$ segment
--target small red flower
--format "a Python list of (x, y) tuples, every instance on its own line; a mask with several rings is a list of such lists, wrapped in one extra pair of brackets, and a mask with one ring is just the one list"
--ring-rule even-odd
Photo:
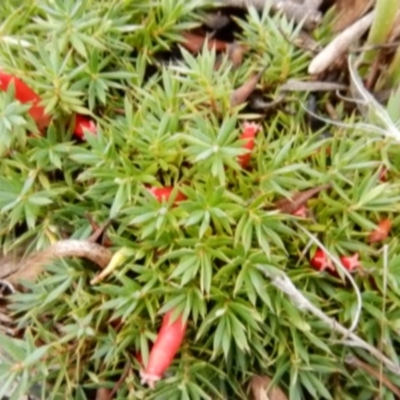
[(370, 233), (368, 240), (369, 243), (373, 243), (382, 241), (387, 238), (391, 229), (392, 223), (389, 219), (384, 219), (378, 223), (378, 228)]
[(244, 122), (242, 135), (240, 137), (241, 140), (246, 140), (246, 143), (242, 147), (250, 151), (245, 154), (238, 156), (238, 161), (240, 165), (244, 168), (249, 164), (251, 157), (251, 151), (253, 150), (255, 143), (255, 137), (258, 131), (261, 130), (261, 125), (253, 122)]
[(335, 271), (334, 267), (331, 261), (323, 250), (318, 248), (310, 261), (311, 265), (317, 270), (319, 271), (323, 271), (328, 270)]
[(85, 130), (93, 134), (96, 134), (97, 130), (97, 129), (96, 125), (94, 121), (82, 115), (76, 115), (75, 118), (75, 124), (73, 132), (74, 135), (80, 139), (84, 139)]
[(359, 254), (357, 253), (355, 253), (351, 256), (341, 256), (340, 259), (341, 262), (346, 269), (350, 272), (352, 272), (362, 267), (360, 262), (359, 259)]
[[(159, 202), (166, 201), (170, 198), (171, 195), (174, 188), (172, 187), (160, 187), (162, 188), (155, 187), (151, 187), (149, 190), (155, 197)], [(174, 205), (175, 205), (179, 202), (187, 199), (187, 197), (181, 192), (179, 190), (175, 198)]]

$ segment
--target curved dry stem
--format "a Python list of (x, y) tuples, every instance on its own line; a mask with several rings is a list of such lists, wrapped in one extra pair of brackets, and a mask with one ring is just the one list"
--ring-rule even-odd
[(334, 332), (346, 337), (341, 343), (350, 347), (355, 347), (362, 348), (388, 368), (392, 372), (398, 376), (400, 376), (400, 366), (397, 365), (378, 349), (368, 343), (335, 320), (327, 315), (321, 310), (309, 301), (294, 285), (288, 276), (282, 271), (278, 273), (272, 272), (261, 264), (257, 267), (264, 275), (270, 279), (272, 284), (279, 290), (287, 295), (295, 306), (300, 310), (307, 311), (309, 312), (322, 321)]
[(348, 278), (352, 285), (356, 294), (357, 298), (357, 305), (356, 314), (352, 323), (348, 331), (351, 332), (355, 330), (358, 324), (361, 315), (362, 307), (362, 300), (361, 293), (353, 277), (350, 273), (342, 264), (339, 259), (330, 252), (327, 249), (318, 238), (296, 222), (294, 222), (296, 226), (302, 230), (309, 238), (313, 242), (326, 253), (329, 257), (335, 264), (344, 274)]
[(96, 243), (83, 240), (68, 239), (59, 241), (54, 244), (47, 249), (33, 254), (17, 262), (13, 273), (7, 277), (8, 282), (15, 284), (22, 280), (34, 280), (42, 271), (44, 266), (54, 259), (58, 258), (73, 257), (84, 258), (89, 260), (96, 264), (103, 269), (107, 266), (112, 256), (112, 252), (108, 249)]

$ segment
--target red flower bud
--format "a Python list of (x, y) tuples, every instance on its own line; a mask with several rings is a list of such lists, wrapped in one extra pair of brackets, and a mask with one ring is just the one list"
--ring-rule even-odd
[(248, 153), (238, 156), (238, 161), (240, 165), (244, 168), (249, 164), (251, 157), (251, 150), (253, 150), (255, 143), (255, 137), (257, 133), (261, 128), (260, 125), (253, 122), (250, 123), (246, 121), (243, 125), (243, 130), (242, 134), (239, 138), (246, 141), (242, 147), (250, 151)]

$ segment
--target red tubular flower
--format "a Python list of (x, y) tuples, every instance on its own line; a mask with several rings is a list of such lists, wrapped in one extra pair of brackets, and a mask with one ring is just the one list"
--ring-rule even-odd
[(73, 132), (76, 137), (80, 139), (84, 139), (84, 135), (85, 131), (87, 131), (93, 134), (96, 134), (97, 129), (96, 125), (93, 120), (89, 119), (85, 116), (79, 114), (75, 116), (75, 124)]
[(389, 219), (384, 219), (378, 223), (378, 227), (376, 230), (372, 231), (368, 237), (368, 241), (369, 243), (373, 243), (382, 241), (387, 238), (391, 229), (392, 223)]
[(10, 74), (0, 71), (0, 90), (6, 91), (11, 83), (14, 83), (15, 91), (15, 98), (22, 103), (31, 103), (31, 107), (29, 113), (36, 123), (40, 130), (46, 127), (50, 124), (51, 118), (45, 112), (45, 108), (39, 104), (41, 101), (41, 97), (20, 79)]
[(307, 205), (301, 205), (298, 209), (293, 212), (292, 215), (297, 216), (303, 218), (307, 218), (308, 214), (308, 210), (306, 206)]
[(355, 253), (351, 256), (341, 256), (340, 259), (341, 262), (344, 267), (350, 272), (352, 272), (362, 267), (360, 262), (359, 259), (359, 254), (357, 253)]
[(249, 164), (251, 157), (251, 150), (253, 150), (255, 143), (255, 137), (257, 133), (261, 128), (260, 124), (245, 122), (243, 125), (243, 132), (239, 139), (246, 140), (246, 143), (242, 147), (250, 151), (245, 154), (238, 156), (238, 161), (240, 165), (244, 168)]
[[(174, 188), (175, 187), (164, 187), (160, 188), (156, 187), (151, 187), (149, 190), (156, 198), (159, 202), (166, 201), (170, 198), (171, 195)], [(174, 205), (175, 205), (179, 202), (187, 199), (187, 197), (181, 192), (179, 190), (175, 198)]]
[(329, 259), (327, 255), (323, 250), (318, 248), (313, 256), (310, 261), (311, 265), (318, 271), (322, 271), (326, 270), (335, 271), (334, 267), (331, 260)]
[(140, 371), (141, 381), (142, 384), (146, 384), (153, 388), (155, 383), (162, 378), (162, 377), (171, 364), (182, 343), (186, 329), (186, 323), (184, 323), (181, 316), (180, 316), (171, 323), (171, 319), (172, 311), (168, 311), (165, 315), (163, 319), (162, 325), (155, 342), (150, 352), (148, 363), (144, 370)]

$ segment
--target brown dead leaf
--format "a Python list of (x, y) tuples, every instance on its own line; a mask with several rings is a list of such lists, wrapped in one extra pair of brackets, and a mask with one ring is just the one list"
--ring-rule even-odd
[(222, 41), (202, 35), (186, 31), (182, 33), (184, 40), (182, 43), (182, 46), (192, 53), (196, 53), (200, 51), (203, 47), (207, 38), (207, 46), (209, 50), (215, 48), (216, 51), (225, 51), (227, 48), (227, 42)]
[[(231, 63), (231, 64), (234, 70), (235, 69), (241, 65), (243, 61), (243, 56), (247, 49), (245, 46), (243, 46), (236, 42), (232, 42), (234, 43), (227, 43), (226, 48), (226, 54)], [(216, 61), (214, 67), (215, 70), (217, 70), (222, 66), (225, 55), (224, 53), (221, 53), (217, 55)]]
[(332, 184), (324, 184), (326, 185), (321, 185), (310, 189), (305, 191), (299, 192), (293, 195), (292, 198), (288, 199), (285, 198), (280, 200), (275, 203), (274, 208), (278, 209), (283, 213), (292, 214), (308, 201), (308, 200), (316, 195), (323, 190), (328, 189)]
[(228, 58), (231, 60), (233, 67), (237, 67), (241, 65), (243, 61), (243, 56), (246, 50), (247, 49), (243, 46), (235, 42), (234, 42), (227, 45), (227, 50)]
[(99, 388), (96, 392), (96, 400), (111, 400), (111, 392), (109, 389), (105, 388)]
[(270, 386), (272, 379), (265, 375), (263, 376), (254, 376), (251, 380), (249, 385), (251, 390), (253, 400), (288, 400), (288, 398), (282, 390), (277, 386), (270, 388)]
[(354, 356), (349, 356), (345, 358), (345, 362), (355, 368), (360, 370), (364, 370), (368, 375), (373, 377), (377, 380), (383, 384), (392, 392), (396, 395), (396, 398), (400, 398), (400, 389), (395, 383), (391, 381), (390, 377), (385, 375), (378, 369), (366, 363)]
[(87, 240), (91, 242), (99, 243), (105, 247), (111, 247), (112, 243), (105, 231), (106, 231), (110, 224), (111, 224), (111, 220), (107, 220), (106, 222), (101, 225), (97, 224), (92, 216), (88, 211), (85, 215), (86, 218), (89, 222), (92, 228), (92, 234)]
[(257, 84), (258, 83), (266, 68), (265, 67), (262, 71), (254, 75), (246, 82), (241, 86), (233, 91), (230, 102), (231, 106), (234, 107), (244, 103), (255, 89)]
[(338, 16), (333, 25), (333, 32), (339, 32), (343, 30), (349, 26), (359, 18), (364, 15), (374, 2), (373, 0), (336, 0), (336, 11)]

